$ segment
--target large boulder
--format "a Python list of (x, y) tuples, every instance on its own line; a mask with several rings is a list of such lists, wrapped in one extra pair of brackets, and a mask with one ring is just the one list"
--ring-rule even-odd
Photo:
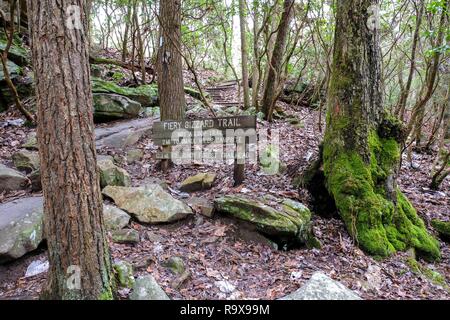
[(149, 275), (148, 276), (144, 276), (137, 279), (133, 288), (133, 291), (130, 296), (130, 300), (170, 300), (169, 298), (162, 288), (157, 283), (153, 276)]
[(189, 177), (182, 182), (181, 185), (180, 190), (184, 192), (192, 192), (210, 189), (212, 186), (214, 182), (216, 175), (212, 173), (200, 173), (196, 175)]
[(0, 193), (4, 191), (9, 191), (22, 190), (26, 188), (29, 180), (21, 173), (17, 171), (7, 167), (0, 163)]
[(97, 165), (99, 169), (100, 173), (100, 184), (102, 188), (109, 186), (131, 186), (131, 177), (124, 169), (120, 168), (114, 164), (112, 160), (105, 158), (107, 159), (101, 159), (97, 161)]
[(43, 197), (30, 197), (6, 203), (0, 205), (0, 263), (8, 262), (21, 257), (27, 253), (37, 248), (43, 239)]
[(19, 151), (14, 154), (13, 153), (12, 159), (15, 166), (18, 169), (25, 172), (30, 173), (40, 168), (40, 164), (39, 153), (35, 151), (31, 151), (27, 150), (24, 149)]
[(160, 186), (156, 184), (152, 184), (140, 187), (126, 187), (108, 186), (102, 190), (104, 195), (112, 199), (118, 207), (126, 211), (135, 217), (139, 222), (152, 224), (173, 222), (185, 218), (187, 215), (192, 214), (192, 210), (184, 203), (174, 198)]
[(158, 90), (156, 85), (144, 85), (137, 87), (133, 88), (129, 87), (121, 87), (113, 82), (102, 80), (103, 79), (92, 77), (92, 91), (94, 94), (99, 93), (106, 93), (115, 94), (119, 95), (124, 96), (141, 104), (143, 108), (157, 106), (158, 102)]
[(225, 214), (246, 222), (254, 226), (259, 232), (280, 244), (285, 245), (290, 245), (305, 244), (311, 247), (318, 246), (317, 239), (312, 235), (311, 220), (311, 213), (309, 209), (302, 204), (288, 199), (282, 200), (276, 207), (268, 206), (265, 202), (244, 197), (236, 196), (226, 196), (215, 200), (215, 208), (217, 212)]
[(111, 231), (115, 230), (119, 230), (124, 228), (128, 225), (130, 220), (130, 216), (127, 213), (120, 209), (114, 206), (110, 205), (104, 205), (103, 208), (103, 212), (105, 224), (107, 229)]
[(361, 300), (361, 298), (355, 293), (340, 283), (335, 281), (324, 274), (320, 272), (315, 272), (312, 276), (310, 280), (303, 286), (298, 290), (280, 299), (281, 300)]
[(96, 93), (93, 95), (94, 107), (94, 116), (95, 120), (99, 122), (116, 120), (119, 119), (129, 119), (138, 117), (142, 110), (141, 104), (128, 98), (127, 97), (115, 94)]

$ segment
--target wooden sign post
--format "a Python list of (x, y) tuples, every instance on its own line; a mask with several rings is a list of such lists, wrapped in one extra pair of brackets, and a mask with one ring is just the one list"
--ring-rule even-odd
[(158, 153), (156, 158), (162, 161), (161, 166), (163, 171), (168, 169), (168, 161), (177, 159), (177, 155), (173, 151), (173, 147), (182, 145), (185, 148), (189, 148), (190, 152), (194, 147), (193, 157), (184, 160), (200, 160), (198, 146), (201, 148), (200, 154), (203, 158), (203, 146), (218, 145), (223, 153), (223, 147), (233, 145), (233, 155), (227, 153), (224, 160), (229, 160), (231, 155), (234, 160), (234, 178), (235, 186), (242, 184), (245, 178), (245, 166), (247, 146), (250, 144), (256, 144), (256, 125), (257, 121), (255, 116), (236, 116), (234, 117), (225, 117), (205, 119), (176, 121), (164, 121), (154, 123), (152, 138), (154, 143), (162, 147), (162, 152)]

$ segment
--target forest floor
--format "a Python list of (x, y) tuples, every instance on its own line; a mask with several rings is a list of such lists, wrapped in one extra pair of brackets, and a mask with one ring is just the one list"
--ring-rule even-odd
[[(324, 217), (316, 213), (312, 221), (315, 234), (322, 244), (322, 249), (310, 249), (302, 248), (286, 251), (276, 250), (251, 232), (243, 232), (235, 221), (221, 216), (209, 218), (196, 214), (184, 220), (170, 225), (143, 225), (132, 222), (132, 227), (140, 232), (141, 242), (135, 245), (128, 245), (111, 243), (112, 258), (130, 261), (135, 267), (135, 276), (151, 273), (172, 299), (276, 299), (296, 290), (309, 279), (314, 272), (321, 271), (355, 291), (364, 299), (450, 299), (450, 246), (441, 241), (442, 261), (430, 264), (421, 261), (422, 265), (445, 276), (447, 285), (441, 286), (408, 265), (409, 253), (399, 253), (383, 261), (378, 261), (362, 252), (352, 240), (338, 216)], [(243, 194), (256, 198), (263, 197), (289, 198), (308, 204), (310, 200), (307, 190), (296, 190), (292, 185), (293, 172), (301, 172), (317, 155), (322, 135), (318, 128), (319, 112), (309, 108), (284, 105), (287, 114), (300, 120), (300, 125), (292, 125), (284, 120), (277, 120), (272, 123), (259, 121), (258, 128), (280, 130), (280, 158), (287, 166), (285, 173), (273, 176), (265, 175), (256, 164), (246, 166), (247, 179), (242, 187), (233, 188), (233, 167), (225, 164), (210, 166), (201, 164), (177, 166), (164, 175), (160, 170), (157, 161), (151, 159), (157, 151), (150, 138), (142, 139), (136, 147), (144, 151), (145, 155), (141, 162), (121, 166), (132, 175), (133, 186), (139, 186), (156, 177), (167, 182), (176, 198), (183, 198), (183, 194), (176, 191), (183, 179), (201, 172), (213, 172), (217, 174), (216, 183), (210, 191), (196, 192), (192, 195), (212, 200), (220, 195)], [(450, 179), (445, 180), (440, 191), (435, 192), (428, 189), (430, 171), (435, 154), (413, 154), (414, 170), (405, 159), (399, 177), (400, 188), (410, 198), (428, 227), (432, 218), (448, 219), (450, 215)], [(45, 260), (45, 248), (41, 249), (7, 265), (0, 266), (0, 299), (37, 298), (46, 277), (45, 273), (31, 278), (24, 277), (27, 266), (34, 260)], [(21, 126), (7, 126), (0, 129), (0, 163), (9, 164), (12, 154), (19, 149), (32, 129)], [(165, 259), (175, 256), (182, 258), (190, 272), (190, 277), (176, 290), (171, 283), (178, 278), (162, 265)], [(0, 196), (0, 203), (20, 198), (31, 193), (24, 191)], [(12, 111), (0, 114), (0, 123), (18, 118), (18, 114)], [(124, 156), (126, 150), (101, 150), (100, 154)], [(232, 284), (230, 291), (222, 289), (220, 283)], [(129, 292), (123, 289), (119, 294), (125, 299)]]

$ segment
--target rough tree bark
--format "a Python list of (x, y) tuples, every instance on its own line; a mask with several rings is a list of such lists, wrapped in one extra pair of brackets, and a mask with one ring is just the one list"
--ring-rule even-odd
[(415, 248), (418, 254), (429, 260), (440, 259), (439, 243), (428, 234), (423, 221), (419, 218), (414, 208), (396, 184), (396, 172), (400, 158), (400, 150), (399, 143), (404, 140), (404, 129), (399, 121), (384, 113), (382, 98), (380, 41), (378, 29), (369, 27), (373, 16), (372, 6), (379, 6), (379, 0), (342, 0), (336, 2), (337, 10), (333, 63), (328, 98), (327, 128), (324, 140), (323, 159), (326, 185), (349, 232), (361, 247), (371, 254), (384, 257), (400, 250)]
[[(34, 71), (35, 71), (38, 127), (37, 132), (38, 137), (44, 199), (44, 227), (47, 239), (50, 267), (48, 275), (48, 286), (42, 296), (46, 299), (112, 299), (111, 264), (103, 220), (101, 195), (96, 160), (96, 151), (94, 139), (93, 106), (90, 79), (87, 28), (85, 12), (86, 0), (28, 0), (29, 20)], [(77, 19), (76, 12), (69, 16), (66, 11), (70, 5), (78, 6), (82, 22), (80, 28), (73, 28), (73, 19)]]
[(182, 56), (177, 48), (181, 48), (181, 0), (166, 0), (160, 2), (160, 11), (159, 15), (160, 29), (160, 38), (157, 68), (159, 95), (161, 111), (161, 120), (180, 120), (184, 118), (186, 101), (185, 101), (182, 68)]
[(273, 107), (276, 101), (278, 81), (285, 51), (289, 26), (291, 20), (294, 3), (294, 0), (284, 0), (284, 8), (279, 26), (276, 40), (272, 55), (271, 60), (268, 64), (268, 75), (262, 103), (262, 110), (265, 115), (266, 120), (272, 121)]

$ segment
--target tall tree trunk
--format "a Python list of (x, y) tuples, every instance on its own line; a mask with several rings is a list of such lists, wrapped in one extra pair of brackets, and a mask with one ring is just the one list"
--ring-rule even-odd
[(112, 291), (111, 264), (108, 245), (105, 235), (99, 179), (96, 163), (96, 151), (94, 137), (93, 106), (90, 79), (86, 16), (85, 11), (81, 10), (82, 27), (78, 29), (69, 27), (67, 20), (66, 10), (71, 4), (85, 9), (85, 0), (61, 0), (57, 2), (53, 0), (28, 0), (29, 20), (33, 60), (36, 82), (38, 129), (37, 127), (44, 199), (44, 227), (47, 238), (50, 267), (48, 275), (48, 286), (42, 298), (51, 299), (112, 299)]
[(260, 80), (260, 75), (261, 71), (259, 66), (260, 60), (259, 62), (260, 57), (259, 50), (259, 41), (258, 37), (259, 33), (259, 20), (258, 9), (259, 5), (255, 0), (253, 3), (253, 12), (254, 16), (253, 27), (253, 56), (252, 81), (252, 105), (258, 112), (259, 108), (259, 104), (258, 100), (259, 96)]
[(131, 18), (132, 7), (131, 2), (127, 5), (127, 9), (125, 20), (125, 27), (123, 40), (122, 45), (122, 62), (125, 62), (128, 54), (128, 40), (130, 28)]
[(396, 172), (400, 158), (400, 142), (404, 139), (402, 126), (398, 120), (384, 115), (381, 82), (381, 60), (379, 31), (371, 23), (374, 6), (379, 6), (379, 0), (342, 0), (336, 2), (337, 9), (333, 64), (328, 97), (328, 107), (327, 126), (324, 142), (323, 156), (326, 185), (346, 225), (347, 229), (361, 247), (371, 254), (384, 257), (400, 250), (415, 248), (420, 255), (429, 260), (434, 260), (440, 258), (439, 243), (429, 235), (422, 220), (418, 217), (415, 210), (396, 184)]
[(160, 2), (160, 11), (159, 15), (160, 29), (160, 38), (157, 67), (159, 96), (160, 102), (162, 120), (180, 120), (184, 118), (186, 101), (185, 101), (182, 67), (182, 57), (179, 51), (181, 47), (181, 0), (165, 0)]
[(133, 13), (133, 22), (135, 26), (135, 30), (137, 38), (138, 44), (139, 63), (141, 69), (142, 83), (145, 84), (146, 80), (146, 76), (145, 57), (144, 44), (140, 26), (139, 24), (138, 11), (138, 4), (136, 0), (135, 5), (135, 7)]
[(273, 107), (276, 101), (278, 82), (280, 75), (283, 62), (283, 58), (286, 46), (288, 32), (293, 10), (294, 0), (284, 0), (284, 8), (280, 23), (274, 48), (271, 60), (268, 64), (268, 75), (262, 103), (263, 111), (267, 120), (271, 121), (272, 119)]
[(249, 86), (248, 63), (247, 41), (246, 28), (246, 14), (247, 10), (246, 5), (246, 0), (239, 0), (239, 8), (240, 24), (241, 46), (241, 51), (242, 59), (241, 63), (242, 67), (242, 81), (244, 101), (244, 109), (250, 108)]

